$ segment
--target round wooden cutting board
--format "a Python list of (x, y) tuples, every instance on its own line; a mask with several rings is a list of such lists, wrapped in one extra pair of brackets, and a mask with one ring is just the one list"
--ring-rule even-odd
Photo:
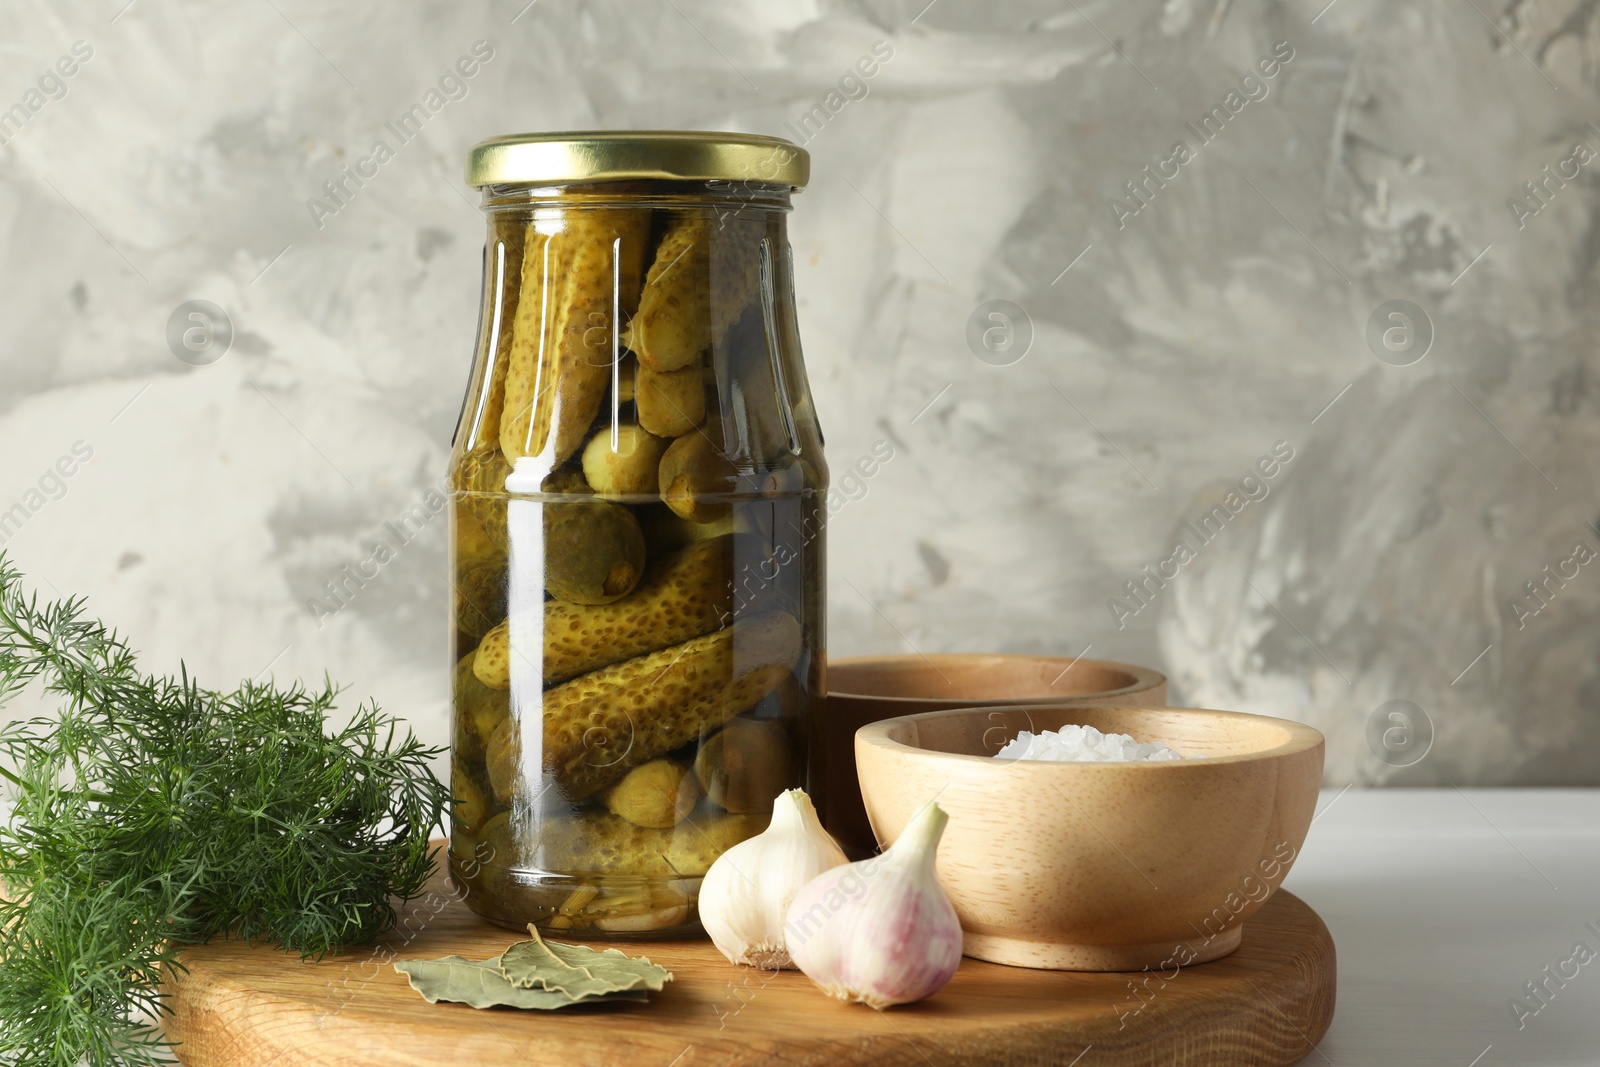
[(728, 964), (707, 941), (672, 941), (617, 946), (670, 968), (676, 979), (646, 1004), (601, 1005), (546, 1013), (427, 1004), (390, 965), (391, 960), (459, 955), (478, 960), (497, 955), (519, 937), (480, 920), (460, 903), (443, 874), (408, 908), (400, 929), (382, 942), (309, 964), (275, 949), (221, 941), (185, 952), (188, 973), (173, 975), (167, 1031), (187, 1067), (418, 1067), (457, 1063), (680, 1067), (777, 1064), (793, 1067), (1061, 1064), (1082, 1067), (1278, 1067), (1306, 1059), (1331, 1024), (1335, 997), (1335, 952), (1328, 930), (1316, 913), (1295, 896), (1280, 891), (1245, 925), (1242, 948), (1229, 957), (1166, 974), (1096, 974), (1027, 970), (966, 959), (952, 982), (932, 999), (882, 1012), (829, 999), (796, 971), (770, 975)]

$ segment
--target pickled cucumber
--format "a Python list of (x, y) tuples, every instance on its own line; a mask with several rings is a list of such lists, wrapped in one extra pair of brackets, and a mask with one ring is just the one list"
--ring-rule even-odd
[(553, 233), (537, 232), (550, 223), (536, 219), (528, 228), (520, 294), (508, 364), (500, 442), (503, 453), (513, 461), (525, 456), (545, 457), (552, 467), (561, 464), (581, 446), (607, 392), (621, 324), (612, 320), (619, 303), (624, 314), (636, 299), (649, 219), (643, 213), (603, 209), (568, 212)]
[(638, 355), (641, 365), (660, 371), (674, 371), (689, 365), (708, 347), (719, 343), (760, 290), (760, 240), (740, 225), (724, 229), (710, 213), (682, 215), (670, 221), (656, 252), (627, 339), (628, 346)]
[[(589, 671), (710, 633), (730, 618), (734, 599), (731, 594), (733, 542), (729, 536), (697, 543), (670, 556), (652, 561), (634, 594), (610, 605), (583, 606), (551, 601), (544, 606), (544, 678), (547, 683), (563, 682)], [(510, 688), (510, 624), (508, 619), (487, 633), (474, 656), (474, 677), (490, 688), (503, 691)]]
[(766, 319), (761, 306), (751, 306), (739, 320), (717, 352), (718, 392), (723, 395), (736, 391), (741, 401), (742, 414), (740, 441), (729, 441), (729, 452), (739, 468), (761, 471), (789, 463), (800, 442), (791, 440), (792, 417), (785, 416), (784, 401), (793, 385), (786, 381), (780, 385), (774, 341), (768, 336)]
[(718, 856), (735, 844), (760, 832), (769, 820), (766, 816), (725, 814), (695, 816), (676, 827), (661, 829), (636, 826), (610, 812), (588, 812), (576, 816), (553, 818), (544, 824), (543, 861), (548, 867), (565, 871), (672, 877), (702, 877)]
[(472, 638), (480, 638), (495, 626), (506, 614), (505, 568), (492, 560), (463, 561), (458, 570), (454, 587), (454, 618), (458, 629)]
[(677, 437), (689, 432), (706, 418), (706, 392), (701, 367), (697, 361), (679, 370), (664, 372), (645, 367), (640, 368), (637, 376), (635, 404), (639, 423), (651, 433), (661, 437)]
[(476, 676), (474, 669), (477, 653), (468, 654), (458, 662), (453, 679), (455, 733), (454, 750), (457, 757), (472, 763), (482, 761), (488, 743), (501, 724), (510, 717), (510, 698), (508, 690), (495, 690), (484, 685)]
[(674, 441), (663, 455), (658, 480), (660, 495), (669, 508), (681, 518), (698, 523), (714, 522), (726, 516), (729, 509), (724, 497), (735, 488), (736, 470), (723, 451), (721, 424), (714, 419)]
[[(770, 821), (769, 816), (698, 812), (673, 828), (638, 827), (609, 812), (592, 811), (574, 815), (553, 817), (541, 823), (539, 863), (547, 869), (586, 874), (671, 878), (697, 878), (703, 876), (721, 852), (762, 831)], [(484, 875), (492, 877), (497, 869), (529, 864), (533, 859), (511, 811), (494, 814), (478, 837), (478, 856)], [(595, 899), (595, 894), (583, 890), (587, 901), (567, 910), (575, 912)]]
[(592, 670), (665, 648), (712, 632), (731, 617), (732, 537), (703, 541), (651, 564), (634, 594), (616, 604), (587, 608), (555, 603), (546, 605), (545, 674), (549, 682), (565, 681)]
[(552, 473), (543, 479), (541, 486), (542, 492), (559, 495), (593, 495), (594, 491), (582, 471), (569, 468), (563, 468)]
[(521, 275), (526, 227), (520, 220), (502, 216), (491, 221), (491, 238), (486, 247), (485, 285), (491, 289), (487, 295), (494, 302), (485, 308), (481, 347), (493, 346), (492, 360), (479, 360), (490, 377), (489, 382), (475, 381), (468, 395), (479, 399), (478, 407), (465, 413), (469, 419), (464, 437), (470, 449), (498, 447), (505, 399), (505, 384), (521, 287)]
[(729, 811), (737, 813), (769, 813), (777, 796), (796, 784), (796, 768), (790, 744), (782, 729), (770, 722), (739, 718), (731, 721), (720, 731), (703, 743), (695, 761), (695, 774), (710, 800)]
[(517, 779), (518, 747), (513, 723), (509, 718), (498, 726), (488, 742), (485, 755), (486, 776), (495, 800), (504, 805), (510, 805), (514, 798)]
[(473, 675), (487, 688), (502, 692), (509, 691), (511, 682), (510, 620), (506, 619), (488, 632), (473, 652), (468, 654)]
[(779, 684), (794, 666), (801, 651), (802, 628), (792, 615), (773, 611), (741, 619), (715, 633), (594, 671), (544, 693), (543, 760), (570, 800), (589, 797), (636, 767), (682, 746), (748, 708)]
[(495, 811), (488, 794), (478, 780), (463, 767), (460, 761), (452, 761), (452, 800), (451, 817), (452, 827), (460, 827), (469, 835), (474, 835), (482, 831)]
[(464, 835), (464, 848), (452, 843), (452, 851), (466, 865), (469, 894), (480, 894), (491, 906), (495, 900), (515, 900), (524, 893), (512, 874), (513, 869), (527, 862), (530, 857), (527, 849), (523, 847), (512, 823), (510, 811), (503, 811), (491, 817), (476, 835)]
[(675, 825), (691, 812), (701, 795), (700, 786), (695, 776), (687, 767), (670, 759), (657, 759), (635, 768), (601, 795), (601, 800), (610, 812), (637, 826), (663, 828)]
[(503, 557), (508, 548), (507, 525), (508, 503), (505, 494), (506, 479), (510, 473), (510, 466), (500, 452), (491, 450), (465, 454), (456, 466), (451, 487), (461, 494), (456, 498), (459, 511), (473, 520), (480, 533), (486, 536), (495, 553)]
[(457, 563), (466, 564), (488, 562), (498, 564), (504, 561), (503, 549), (498, 548), (481, 525), (476, 515), (460, 497), (453, 497), (451, 506), (453, 538), (453, 549)]
[(586, 482), (600, 497), (613, 498), (648, 495), (656, 492), (660, 459), (669, 443), (636, 424), (623, 424), (616, 428), (615, 437), (610, 429), (603, 428), (593, 436), (583, 451), (582, 462)]
[(616, 399), (620, 405), (634, 401), (636, 394), (636, 379), (638, 367), (637, 358), (628, 353), (618, 367), (615, 381)]
[(638, 584), (645, 567), (645, 545), (638, 521), (622, 506), (598, 501), (547, 505), (544, 510), (545, 530), (545, 587), (553, 597), (572, 604), (597, 605), (609, 604), (628, 595)]

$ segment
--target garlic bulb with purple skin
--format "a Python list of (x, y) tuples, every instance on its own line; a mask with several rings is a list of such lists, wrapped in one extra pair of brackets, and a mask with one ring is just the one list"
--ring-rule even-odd
[(922, 999), (938, 991), (952, 979), (962, 957), (963, 939), (958, 916), (936, 877), (935, 852), (949, 817), (931, 800), (915, 814), (899, 839), (883, 855), (826, 871), (801, 889), (789, 909), (784, 933), (788, 951), (795, 965), (829, 995), (878, 1009)]

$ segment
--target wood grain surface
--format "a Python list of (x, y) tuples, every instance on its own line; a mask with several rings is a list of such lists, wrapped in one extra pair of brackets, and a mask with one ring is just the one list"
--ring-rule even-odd
[(780, 1064), (790, 1067), (1073, 1064), (1077, 1067), (1273, 1067), (1301, 1062), (1327, 1030), (1335, 1007), (1335, 951), (1327, 928), (1313, 910), (1289, 893), (1278, 892), (1247, 925), (1238, 953), (1168, 975), (1039, 971), (966, 960), (949, 986), (929, 1000), (881, 1013), (831, 1000), (795, 971), (770, 975), (726, 963), (706, 941), (670, 941), (621, 947), (672, 969), (676, 979), (647, 1005), (603, 1005), (545, 1014), (427, 1004), (390, 965), (391, 960), (461, 954), (478, 960), (498, 954), (518, 938), (473, 916), (441, 873), (426, 896), (408, 907), (402, 928), (380, 943), (306, 964), (271, 947), (220, 941), (184, 953), (189, 973), (173, 975), (168, 1033), (187, 1067), (405, 1067), (454, 1063), (681, 1067)]

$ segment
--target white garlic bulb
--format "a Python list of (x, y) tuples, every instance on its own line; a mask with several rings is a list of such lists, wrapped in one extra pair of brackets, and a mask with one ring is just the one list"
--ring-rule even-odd
[(772, 970), (793, 966), (784, 941), (784, 925), (791, 901), (803, 886), (827, 870), (847, 863), (847, 857), (821, 825), (809, 797), (800, 789), (785, 791), (775, 802), (768, 830), (729, 849), (714, 862), (704, 878), (699, 895), (700, 920), (718, 950), (732, 962)]
[(786, 923), (786, 943), (795, 965), (831, 996), (879, 1009), (924, 998), (938, 991), (952, 979), (962, 958), (963, 934), (956, 912), (936, 877), (935, 852), (949, 817), (931, 800), (915, 814), (899, 839), (881, 856), (828, 870), (806, 886), (793, 900)]

